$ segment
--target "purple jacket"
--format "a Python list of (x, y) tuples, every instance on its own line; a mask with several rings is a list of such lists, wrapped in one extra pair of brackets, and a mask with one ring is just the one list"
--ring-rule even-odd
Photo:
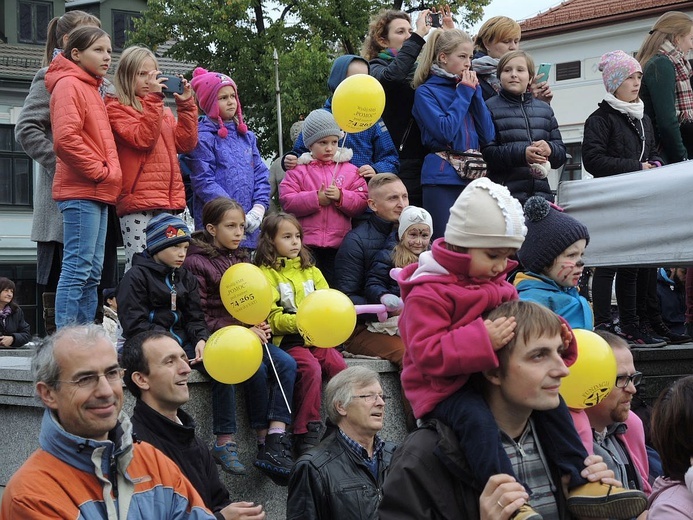
[[(225, 139), (217, 135), (219, 127), (205, 116), (201, 118), (198, 124), (198, 144), (194, 150), (182, 157), (190, 169), (194, 198), (193, 204), (196, 229), (202, 229), (202, 209), (205, 203), (219, 197), (228, 197), (238, 202), (246, 213), (257, 203), (268, 209), (270, 188), (269, 181), (269, 171), (260, 155), (255, 134), (249, 131), (245, 136), (238, 133), (234, 122), (225, 123), (229, 133)], [(241, 246), (255, 249), (260, 230), (247, 235)]]

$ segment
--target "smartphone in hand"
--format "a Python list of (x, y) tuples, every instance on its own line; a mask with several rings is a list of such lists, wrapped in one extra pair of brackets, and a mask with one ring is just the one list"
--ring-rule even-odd
[(549, 80), (549, 75), (552, 65), (549, 63), (541, 63), (538, 69), (536, 76), (536, 81), (539, 83), (545, 82)]
[(167, 78), (162, 84), (164, 94), (172, 97), (174, 93), (183, 94), (184, 90), (184, 86), (181, 78), (172, 75), (166, 76), (168, 75), (161, 75), (157, 76), (157, 79), (163, 77)]

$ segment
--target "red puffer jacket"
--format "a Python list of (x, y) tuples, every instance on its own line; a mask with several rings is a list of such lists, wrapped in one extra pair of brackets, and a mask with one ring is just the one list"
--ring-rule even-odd
[(197, 145), (197, 108), (193, 98), (183, 101), (177, 101), (178, 122), (169, 108), (164, 106), (163, 94), (151, 93), (140, 99), (144, 111), (140, 112), (133, 107), (121, 104), (117, 98), (110, 96), (106, 98), (106, 107), (116, 142), (123, 175), (123, 186), (115, 207), (119, 216), (137, 212), (160, 209), (171, 210), (183, 210), (186, 204), (185, 190), (181, 175), (177, 154), (191, 151)]
[(61, 54), (52, 61), (45, 77), (46, 87), (51, 95), (50, 108), (54, 147), (57, 158), (56, 170), (52, 190), (53, 200), (60, 201), (82, 199), (114, 204), (121, 190), (122, 178), (116, 147), (105, 106), (99, 90), (102, 80), (91, 75)]

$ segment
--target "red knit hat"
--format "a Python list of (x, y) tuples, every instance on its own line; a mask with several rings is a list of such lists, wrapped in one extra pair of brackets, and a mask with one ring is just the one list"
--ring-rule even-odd
[(220, 137), (224, 138), (229, 134), (219, 114), (219, 106), (217, 96), (220, 89), (226, 86), (233, 86), (237, 105), (236, 115), (237, 121), (237, 129), (240, 134), (246, 134), (248, 130), (247, 125), (243, 122), (242, 110), (237, 87), (234, 81), (227, 75), (216, 72), (212, 72), (198, 66), (193, 72), (193, 77), (191, 85), (196, 95), (201, 108), (210, 119), (217, 121), (220, 127), (218, 134)]

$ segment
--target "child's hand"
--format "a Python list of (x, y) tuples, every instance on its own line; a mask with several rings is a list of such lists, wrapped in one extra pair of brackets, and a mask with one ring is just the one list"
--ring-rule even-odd
[(542, 154), (542, 148), (533, 144), (532, 144), (526, 148), (525, 153), (526, 160), (528, 164), (541, 164), (547, 161), (546, 157)]
[(318, 191), (318, 197), (319, 205), (325, 207), (325, 206), (329, 206), (332, 202), (328, 196), (327, 195), (325, 189), (324, 184), (320, 184), (322, 185)]
[(258, 336), (260, 340), (263, 345), (267, 343), (271, 337), (271, 328), (265, 321), (255, 326), (251, 327), (250, 326), (250, 330)]
[(148, 73), (147, 80), (147, 84), (150, 93), (161, 93), (163, 89), (162, 83), (163, 84), (167, 78), (163, 77), (158, 78), (156, 77), (162, 73), (157, 70), (153, 70)]
[(181, 76), (182, 84), (184, 89), (183, 94), (174, 93), (174, 98), (178, 101), (186, 101), (192, 97), (193, 91), (191, 86), (187, 79), (186, 79)]
[(508, 343), (514, 336), (514, 330), (516, 327), (516, 321), (514, 317), (501, 317), (494, 320), (485, 320), (484, 324), (486, 327), (492, 344), (492, 348), (496, 351), (500, 349)]
[(478, 86), (479, 82), (475, 72), (471, 70), (464, 70), (460, 75), (460, 82), (458, 83), (458, 87), (460, 84), (468, 86), (475, 89)]
[(391, 294), (386, 294), (380, 297), (380, 301), (386, 308), (390, 315), (397, 315), (401, 314), (403, 307), (403, 302), (401, 298), (395, 295)]
[(195, 347), (195, 358), (188, 361), (192, 365), (199, 363), (203, 360), (203, 355), (206, 342), (205, 340), (199, 340)]
[(284, 161), (284, 165), (285, 171), (287, 171), (296, 167), (298, 162), (298, 157), (292, 154), (289, 154), (285, 156)]
[(337, 202), (341, 201), (342, 194), (341, 190), (333, 183), (324, 191), (326, 197), (332, 201)]
[(532, 146), (535, 146), (539, 148), (543, 157), (547, 158), (551, 156), (552, 151), (550, 146), (547, 142), (543, 140), (542, 140), (531, 142)]
[(358, 174), (362, 177), (367, 179), (368, 180), (374, 176), (376, 175), (376, 173), (372, 166), (367, 164), (365, 164), (358, 168)]

